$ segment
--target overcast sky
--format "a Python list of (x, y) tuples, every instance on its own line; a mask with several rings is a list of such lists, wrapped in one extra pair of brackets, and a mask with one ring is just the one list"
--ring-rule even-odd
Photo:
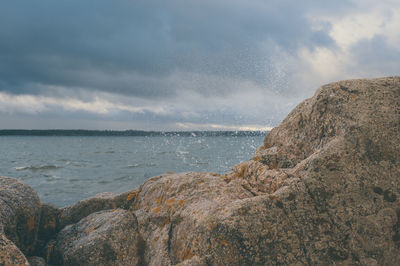
[(321, 84), (344, 79), (400, 75), (400, 1), (350, 0), (324, 1), (246, 0), (156, 1), (150, 0), (120, 1), (98, 0), (94, 1), (82, 0), (56, 1), (52, 0), (28, 1), (3, 1), (0, 11), (0, 128), (52, 129), (56, 128), (174, 130), (212, 130), (263, 129), (275, 126), (302, 100), (311, 96)]

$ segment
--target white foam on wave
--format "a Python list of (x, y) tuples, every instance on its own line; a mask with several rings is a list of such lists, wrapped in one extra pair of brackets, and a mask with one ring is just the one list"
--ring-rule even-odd
[(29, 166), (25, 166), (15, 167), (13, 168), (17, 171), (26, 171), (24, 170), (39, 171), (55, 170), (63, 167), (60, 166), (54, 165), (31, 165)]

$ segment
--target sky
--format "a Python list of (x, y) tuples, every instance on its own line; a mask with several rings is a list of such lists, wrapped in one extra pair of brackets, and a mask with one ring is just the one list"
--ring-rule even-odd
[(130, 129), (153, 130), (267, 130), (278, 125), (287, 114), (304, 99), (310, 97), (323, 84), (344, 79), (395, 76), (400, 74), (400, 1), (344, 0), (331, 1), (241, 0), (164, 1), (142, 0), (102, 0), (36, 1), (3, 1), (0, 11), (0, 129), (104, 129), (123, 130)]

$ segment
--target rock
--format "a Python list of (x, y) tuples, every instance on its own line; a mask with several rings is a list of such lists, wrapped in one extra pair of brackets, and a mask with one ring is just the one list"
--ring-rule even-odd
[(35, 255), (39, 255), (45, 257), (46, 253), (45, 247), (48, 242), (56, 237), (56, 235), (61, 229), (60, 221), (59, 221), (61, 214), (61, 210), (57, 208), (57, 207), (53, 205), (43, 204), (41, 209), (41, 213), (38, 234), (38, 239), (36, 245), (35, 251)]
[(259, 149), (252, 160), (235, 166), (233, 171), (223, 176), (209, 173), (191, 173), (161, 176), (150, 179), (140, 188), (137, 201), (132, 208), (138, 217), (139, 229), (146, 242), (145, 261), (150, 265), (173, 265), (181, 263), (191, 265), (226, 265), (313, 264), (361, 264), (369, 262), (392, 265), (400, 261), (400, 205), (399, 200), (400, 178), (400, 77), (379, 79), (343, 81), (326, 85), (317, 91), (314, 97), (300, 104), (281, 124), (267, 135), (264, 146)]
[(30, 266), (47, 266), (47, 265), (44, 259), (41, 257), (33, 256), (35, 257), (29, 257), (28, 259)]
[[(144, 236), (148, 247), (145, 253), (145, 261), (150, 265), (175, 265), (181, 263), (185, 265), (261, 265), (296, 262), (304, 264), (308, 264), (299, 235), (293, 232), (295, 224), (284, 211), (278, 197), (267, 194), (255, 197), (247, 188), (243, 187), (240, 179), (231, 179), (211, 173), (187, 173), (185, 174), (167, 175), (150, 179), (142, 186), (136, 213), (139, 223), (140, 233)], [(290, 242), (290, 250), (283, 250), (288, 247)], [(309, 203), (310, 208), (314, 207)]]
[[(208, 260), (209, 253), (215, 251), (219, 247), (225, 247), (226, 240), (221, 238), (223, 233), (218, 231), (223, 221), (229, 222), (224, 218), (229, 218), (229, 208), (238, 201), (254, 196), (237, 182), (228, 182), (221, 176), (211, 173), (186, 173), (184, 174), (169, 174), (152, 178), (141, 187), (137, 204), (133, 207), (138, 218), (140, 232), (147, 244), (148, 248), (145, 253), (145, 261), (150, 265), (174, 265), (186, 261), (197, 261), (197, 264), (205, 264)], [(233, 254), (220, 255), (220, 260), (231, 258)]]
[(61, 215), (61, 210), (56, 207), (57, 206), (47, 204), (43, 204), (41, 210), (41, 216), (39, 225), (38, 238), (41, 239), (48, 240), (46, 239), (51, 239), (61, 228), (60, 224), (59, 219)]
[(2, 233), (20, 249), (25, 254), (29, 255), (34, 251), (37, 238), (37, 234), (39, 226), (41, 204), (36, 192), (31, 188), (16, 179), (7, 177), (0, 177), (0, 233)]
[(127, 209), (136, 199), (137, 191), (129, 191), (117, 195), (113, 193), (106, 192), (98, 194), (90, 198), (80, 201), (74, 205), (70, 207), (66, 207), (62, 209), (59, 215), (59, 227), (63, 228), (67, 225), (71, 224), (76, 223), (85, 217), (92, 213), (104, 210), (115, 209), (120, 208)]
[(66, 227), (58, 233), (56, 241), (52, 243), (53, 247), (49, 249), (53, 253), (49, 254), (50, 265), (139, 265), (142, 259), (141, 254), (145, 244), (138, 232), (137, 220), (133, 212), (121, 209), (102, 211), (91, 214), (77, 223)]
[(23, 254), (14, 244), (14, 243), (7, 239), (4, 235), (0, 234), (0, 265), (5, 266), (25, 265), (28, 266), (29, 264), (26, 258)]
[(320, 88), (313, 97), (305, 101), (295, 108), (281, 124), (265, 137), (264, 152), (259, 154), (265, 162), (271, 155), (280, 157), (285, 156), (292, 162), (292, 167), (326, 145), (332, 140), (340, 137), (344, 137), (356, 146), (363, 145), (363, 153), (370, 161), (396, 160), (396, 146), (399, 140), (392, 134), (397, 133), (398, 125), (398, 113), (399, 77), (390, 78), (354, 80), (331, 83)]
[(137, 192), (135, 191), (129, 191), (117, 195), (112, 193), (104, 192), (87, 199), (80, 201), (72, 206), (59, 209), (55, 206), (46, 204), (43, 204), (41, 210), (41, 216), (38, 235), (38, 242), (36, 246), (36, 254), (46, 257), (47, 252), (46, 245), (51, 240), (55, 238), (57, 233), (66, 226), (72, 224), (79, 222), (82, 219), (95, 212), (119, 208), (124, 208), (126, 209), (135, 201)]

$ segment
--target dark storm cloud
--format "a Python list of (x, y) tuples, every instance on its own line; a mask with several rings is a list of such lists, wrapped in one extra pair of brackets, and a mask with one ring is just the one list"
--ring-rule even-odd
[[(277, 47), (288, 54), (295, 53), (300, 46), (334, 46), (333, 42), (325, 30), (313, 30), (306, 15), (311, 6), (315, 9), (324, 9), (313, 1), (114, 1), (51, 1), (15, 1), (2, 4), (0, 11), (0, 90), (15, 93), (43, 94), (47, 88), (41, 85), (62, 86), (72, 90), (96, 90), (147, 98), (160, 98), (173, 97), (181, 90), (193, 90), (208, 96), (229, 94), (235, 89), (223, 85), (224, 79), (249, 80), (265, 88), (271, 78), (270, 59), (277, 51)], [(180, 83), (180, 79), (186, 76), (188, 80), (194, 75), (198, 75), (199, 80), (192, 86)], [(202, 85), (201, 75), (207, 76), (211, 75), (220, 82)], [(329, 8), (341, 8), (347, 5), (343, 0)]]
[(0, 128), (44, 128), (149, 129), (153, 130), (262, 128), (276, 125), (299, 102), (313, 93), (317, 87), (325, 83), (341, 79), (391, 75), (399, 75), (400, 5), (394, 1), (350, 0), (329, 1), (243, 0), (163, 1), (146, 0), (88, 1), (19, 0), (2, 3), (0, 10)]

